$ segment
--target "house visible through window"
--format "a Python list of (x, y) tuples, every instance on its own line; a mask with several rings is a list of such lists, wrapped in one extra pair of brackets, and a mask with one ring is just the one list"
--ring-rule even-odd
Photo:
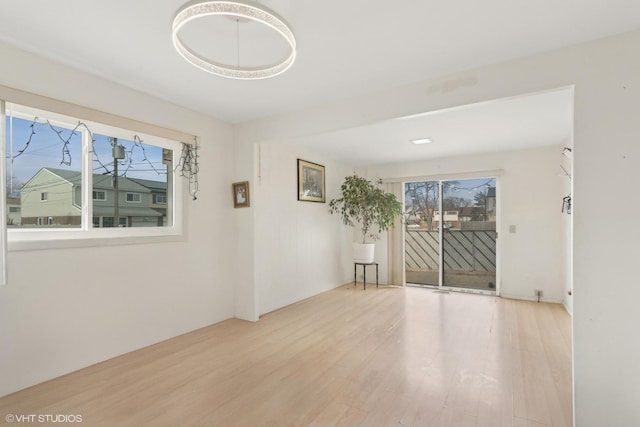
[(6, 102), (5, 124), (6, 129), (7, 209), (13, 216), (7, 220), (11, 233), (24, 229), (74, 229), (90, 234), (92, 229), (115, 227), (175, 227), (176, 219), (170, 202), (182, 190), (172, 182), (175, 178), (173, 169), (182, 147), (180, 143), (98, 123), (87, 122), (71, 117)]
[[(113, 217), (106, 217), (98, 218), (94, 217), (94, 226), (96, 227), (109, 228), (114, 227), (115, 222), (115, 218)], [(128, 226), (127, 222), (127, 218), (120, 217), (119, 220), (120, 227), (126, 227)]]

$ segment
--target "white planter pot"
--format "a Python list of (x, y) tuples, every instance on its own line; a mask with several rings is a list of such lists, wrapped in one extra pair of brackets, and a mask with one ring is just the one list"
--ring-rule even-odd
[(354, 258), (354, 262), (365, 263), (370, 263), (374, 261), (374, 252), (375, 244), (373, 243), (359, 244), (361, 243), (353, 243)]

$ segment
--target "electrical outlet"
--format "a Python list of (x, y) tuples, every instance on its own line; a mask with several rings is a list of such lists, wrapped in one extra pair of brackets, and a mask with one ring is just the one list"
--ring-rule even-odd
[(539, 297), (537, 298), (541, 298), (543, 295), (543, 291), (541, 290), (535, 289), (534, 292), (534, 296)]

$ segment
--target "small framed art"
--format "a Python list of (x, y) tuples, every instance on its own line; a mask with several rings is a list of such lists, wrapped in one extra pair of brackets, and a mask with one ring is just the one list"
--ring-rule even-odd
[(298, 200), (325, 203), (326, 199), (325, 180), (325, 167), (321, 165), (310, 162), (304, 160), (298, 159)]
[(233, 198), (234, 208), (250, 207), (249, 181), (241, 182), (233, 183), (232, 186)]

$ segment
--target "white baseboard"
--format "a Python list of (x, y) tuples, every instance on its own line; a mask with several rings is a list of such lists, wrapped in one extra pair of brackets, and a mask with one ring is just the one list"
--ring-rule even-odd
[[(531, 301), (537, 302), (538, 301), (537, 297), (533, 296), (527, 296), (507, 294), (502, 293), (501, 292), (500, 297), (510, 299), (522, 300)], [(563, 304), (564, 301), (562, 300), (550, 298), (541, 298), (540, 301), (541, 302), (559, 304)]]

